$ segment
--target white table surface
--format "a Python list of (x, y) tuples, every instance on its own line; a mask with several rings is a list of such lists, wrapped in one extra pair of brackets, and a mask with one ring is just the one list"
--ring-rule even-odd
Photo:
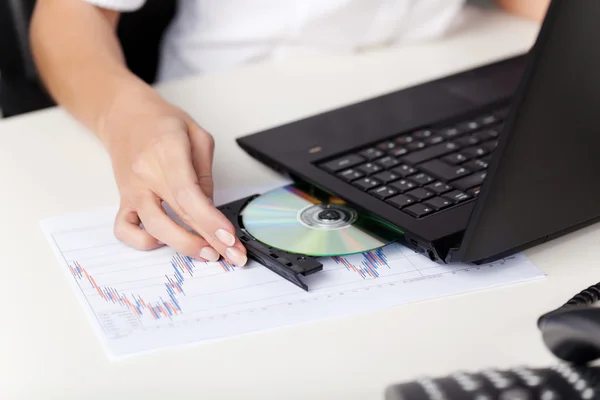
[[(94, 137), (60, 109), (53, 109), (0, 121), (0, 369), (0, 399), (317, 399), (381, 399), (384, 388), (390, 383), (408, 380), (423, 374), (445, 374), (458, 369), (474, 370), (489, 366), (507, 367), (519, 364), (539, 366), (555, 362), (542, 343), (535, 323), (539, 315), (561, 304), (577, 291), (599, 280), (600, 232), (596, 225), (526, 252), (548, 276), (543, 280), (408, 305), (354, 317), (326, 321), (181, 349), (140, 356), (115, 363), (109, 361), (38, 225), (40, 219), (72, 211), (85, 211), (119, 203), (107, 154)], [(273, 62), (164, 85), (159, 88), (166, 98), (188, 110), (217, 140), (215, 179), (218, 188), (231, 188), (243, 184), (263, 184), (277, 176), (244, 153), (233, 143), (236, 137), (524, 51), (534, 42), (538, 25), (497, 13), (479, 17), (444, 40), (407, 47), (379, 50), (357, 56), (332, 56)]]

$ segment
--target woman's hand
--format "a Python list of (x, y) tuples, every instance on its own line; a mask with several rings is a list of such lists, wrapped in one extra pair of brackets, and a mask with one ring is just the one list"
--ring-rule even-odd
[[(167, 103), (150, 89), (142, 95), (132, 96), (124, 95), (116, 100), (101, 127), (112, 162), (116, 180), (120, 191), (121, 202), (114, 228), (116, 238), (135, 248), (145, 250), (155, 249), (166, 243), (180, 253), (200, 260), (217, 261), (221, 256), (237, 266), (243, 266), (247, 263), (246, 250), (238, 239), (232, 225), (224, 215), (214, 207), (212, 200), (213, 192), (212, 167), (214, 144), (212, 136), (195, 123), (185, 112)], [(163, 201), (171, 207), (182, 221), (198, 234), (190, 232), (170, 218), (162, 206)]]
[[(120, 210), (115, 222), (115, 235), (122, 241), (138, 249), (153, 249), (161, 246), (160, 242), (169, 245), (179, 252), (194, 258), (215, 261), (221, 256), (241, 267), (246, 261), (246, 251), (234, 234), (233, 225), (211, 204), (213, 141), (211, 136), (197, 125), (185, 112), (168, 104), (146, 83), (129, 71), (116, 33), (120, 13), (77, 0), (67, 1), (37, 0), (31, 26), (31, 43), (36, 66), (46, 86), (54, 99), (95, 134), (109, 151), (121, 197)], [(163, 200), (173, 209), (187, 226), (199, 233), (192, 234), (169, 218), (162, 207)]]

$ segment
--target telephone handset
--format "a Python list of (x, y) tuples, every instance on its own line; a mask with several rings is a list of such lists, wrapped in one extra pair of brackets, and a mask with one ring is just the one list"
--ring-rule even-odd
[(600, 282), (582, 291), (561, 307), (540, 317), (538, 323), (544, 343), (553, 354), (562, 361), (558, 364), (547, 368), (535, 368), (519, 367), (511, 369), (487, 370), (470, 373), (460, 372), (445, 377), (425, 378), (414, 381), (392, 385), (387, 388), (385, 394), (385, 400), (551, 400), (583, 400), (600, 399), (600, 367), (594, 367), (588, 364), (600, 357), (600, 308), (592, 306), (600, 300)]

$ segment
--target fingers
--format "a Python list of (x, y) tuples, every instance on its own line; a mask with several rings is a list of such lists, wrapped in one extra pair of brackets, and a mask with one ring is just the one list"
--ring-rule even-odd
[[(190, 120), (185, 123), (184, 130), (177, 130), (152, 143), (147, 153), (143, 153), (133, 164), (133, 172), (149, 190), (143, 198), (130, 199), (138, 213), (148, 236), (136, 237), (147, 247), (153, 246), (151, 236), (173, 247), (182, 253), (195, 258), (216, 259), (207, 249), (202, 257), (198, 253), (207, 247), (216, 250), (217, 254), (237, 266), (244, 266), (247, 262), (246, 250), (239, 239), (235, 237), (235, 230), (229, 221), (213, 204), (212, 160), (214, 145), (212, 137)], [(169, 218), (161, 207), (159, 199), (167, 203), (184, 223), (195, 231), (197, 235), (180, 226)], [(128, 243), (133, 242), (131, 228), (121, 235)]]
[(186, 224), (192, 228), (208, 242), (220, 254), (236, 266), (244, 266), (247, 262), (246, 250), (240, 241), (235, 236), (235, 231), (232, 225), (226, 217), (214, 207), (212, 203), (204, 193), (201, 187), (194, 167), (189, 161), (191, 156), (183, 146), (172, 146), (162, 152), (160, 164), (168, 186), (168, 191), (159, 195), (169, 204), (182, 220)]
[(162, 206), (161, 201), (157, 196), (149, 192), (140, 197), (136, 202), (139, 216), (145, 228), (148, 233), (162, 242), (167, 244), (180, 253), (202, 261), (207, 261), (216, 262), (220, 258), (219, 253), (209, 246), (206, 240), (193, 233), (188, 231), (183, 227), (174, 222), (166, 213)]
[(126, 204), (122, 204), (116, 216), (114, 227), (114, 236), (120, 241), (140, 250), (152, 250), (163, 246), (158, 240), (139, 226), (141, 221), (136, 211), (131, 207)]
[(169, 202), (184, 223), (192, 228), (208, 242), (210, 246), (230, 262), (239, 267), (244, 266), (247, 262), (246, 250), (240, 241), (235, 235), (235, 231), (232, 224), (221, 212), (217, 210), (202, 192), (200, 188), (197, 184), (187, 184), (184, 189), (179, 189), (180, 185), (173, 191), (172, 200)]
[(209, 242), (210, 245), (231, 262), (238, 266), (244, 266), (247, 262), (246, 250), (240, 241), (235, 235), (235, 231), (230, 221), (210, 203), (205, 199), (201, 201), (202, 194), (198, 186), (194, 186), (186, 191), (180, 191), (175, 193), (175, 200), (179, 207), (183, 210), (184, 220)]

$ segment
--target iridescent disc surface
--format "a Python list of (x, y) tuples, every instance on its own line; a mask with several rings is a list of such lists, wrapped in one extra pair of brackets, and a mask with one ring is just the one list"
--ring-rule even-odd
[(395, 241), (394, 233), (367, 217), (361, 215), (337, 198), (318, 198), (295, 185), (291, 185), (268, 192), (252, 200), (241, 213), (243, 225), (247, 232), (257, 240), (267, 245), (287, 252), (312, 256), (330, 256), (351, 254), (374, 250)]

